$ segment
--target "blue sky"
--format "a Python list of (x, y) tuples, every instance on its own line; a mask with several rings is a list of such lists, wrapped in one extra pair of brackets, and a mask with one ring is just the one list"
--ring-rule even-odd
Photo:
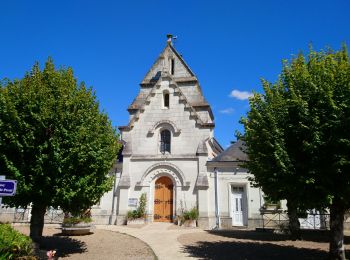
[(199, 79), (202, 89), (214, 112), (216, 125), (215, 135), (224, 148), (235, 139), (234, 130), (244, 131), (238, 122), (240, 117), (245, 115), (249, 108), (248, 101), (239, 99), (248, 96), (252, 91), (261, 92), (260, 77), (274, 82), (281, 70), (281, 60), (291, 57), (301, 51), (306, 52), (310, 43), (318, 50), (327, 46), (338, 50), (343, 42), (350, 44), (350, 0), (316, 1), (228, 1), (179, 1), (156, 0), (140, 1), (72, 1), (30, 1), (2, 0), (0, 4), (0, 78), (20, 78), (30, 69), (36, 60), (43, 64), (49, 55), (53, 58), (57, 66), (71, 66), (77, 78), (95, 89), (102, 108), (107, 112), (115, 126), (128, 124), (128, 114), (126, 109), (138, 92), (140, 82), (166, 44), (166, 34), (171, 33), (178, 36), (175, 47), (182, 55)]

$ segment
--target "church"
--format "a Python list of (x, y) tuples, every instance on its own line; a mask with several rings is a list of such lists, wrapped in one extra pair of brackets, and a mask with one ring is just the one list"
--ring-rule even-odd
[(260, 189), (251, 187), (248, 178), (250, 174), (239, 165), (248, 158), (242, 150), (242, 143), (239, 141), (233, 144), (225, 151), (214, 137), (214, 116), (211, 108), (204, 96), (197, 77), (174, 47), (172, 43), (172, 36), (168, 34), (168, 39), (165, 47), (140, 84), (139, 93), (127, 109), (130, 116), (128, 124), (119, 128), (123, 145), (122, 153), (111, 174), (115, 177), (113, 190), (106, 194), (92, 210), (95, 223), (125, 225), (128, 211), (136, 209), (141, 195), (145, 193), (147, 200), (146, 213), (148, 222), (173, 222), (182, 210), (198, 209), (199, 217), (197, 222), (199, 227), (208, 229), (215, 228), (229, 228), (233, 226), (255, 226), (260, 218), (259, 210), (262, 202)]

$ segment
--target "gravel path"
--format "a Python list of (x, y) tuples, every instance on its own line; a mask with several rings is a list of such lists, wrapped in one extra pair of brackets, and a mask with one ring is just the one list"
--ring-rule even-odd
[[(250, 260), (261, 259), (296, 259), (300, 260), (307, 259), (327, 259), (328, 249), (328, 234), (316, 231), (312, 232), (304, 232), (302, 241), (289, 241), (287, 236), (280, 234), (275, 234), (267, 232), (258, 232), (251, 230), (235, 230), (233, 231), (210, 231), (198, 234), (195, 233), (185, 234), (178, 237), (178, 241), (183, 245), (183, 250), (191, 256), (200, 259), (233, 259), (237, 260), (244, 259)], [(345, 240), (347, 256), (350, 257), (350, 236), (346, 233)]]
[[(92, 234), (83, 236), (61, 236), (59, 229), (52, 227), (45, 227), (43, 234), (43, 238), (40, 244), (40, 249), (44, 249), (43, 254), (48, 250), (56, 249), (59, 259), (80, 259), (89, 260), (134, 259), (155, 259), (155, 256), (152, 250), (147, 244), (136, 238), (125, 234), (104, 230), (95, 229)], [(16, 229), (27, 235), (29, 234), (29, 226), (15, 226)], [(44, 255), (43, 260), (48, 258)]]

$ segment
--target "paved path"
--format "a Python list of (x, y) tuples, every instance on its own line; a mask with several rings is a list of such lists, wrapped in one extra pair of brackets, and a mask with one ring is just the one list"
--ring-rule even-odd
[(187, 254), (182, 251), (182, 245), (178, 242), (177, 238), (183, 234), (204, 232), (203, 230), (195, 228), (196, 229), (177, 228), (173, 224), (167, 223), (155, 222), (139, 228), (135, 227), (122, 226), (108, 225), (97, 225), (96, 228), (99, 229), (103, 229), (128, 234), (140, 239), (149, 245), (153, 250), (156, 255), (160, 260), (167, 259), (187, 259), (191, 258), (194, 259)]

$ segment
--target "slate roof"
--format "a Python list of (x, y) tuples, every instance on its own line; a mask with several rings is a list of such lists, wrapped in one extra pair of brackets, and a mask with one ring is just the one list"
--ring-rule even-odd
[(248, 156), (247, 155), (244, 151), (244, 142), (240, 140), (238, 140), (238, 141), (231, 145), (224, 151), (212, 160), (212, 162), (227, 162), (242, 161), (246, 161), (248, 160)]

